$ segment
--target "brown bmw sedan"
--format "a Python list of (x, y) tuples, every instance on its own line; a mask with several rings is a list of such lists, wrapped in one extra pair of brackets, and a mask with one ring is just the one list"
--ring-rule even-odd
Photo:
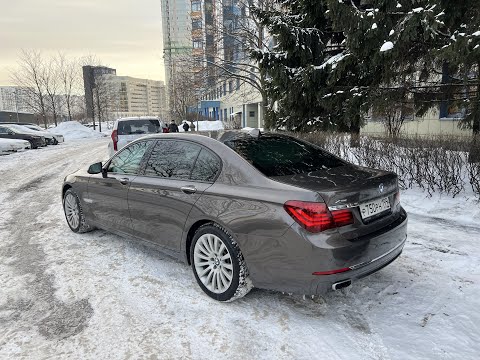
[(63, 186), (63, 206), (68, 224), (74, 232), (84, 232), (97, 228), (158, 245), (162, 250), (190, 264), (198, 284), (207, 295), (219, 301), (230, 301), (245, 295), (254, 286), (261, 288), (312, 295), (349, 286), (353, 281), (377, 271), (397, 258), (403, 250), (407, 231), (407, 214), (400, 205), (397, 177), (394, 173), (355, 166), (313, 145), (288, 136), (272, 133), (261, 134), (257, 130), (252, 132), (226, 131), (219, 140), (192, 134), (160, 134), (142, 138), (127, 145), (104, 164), (97, 163), (66, 177)]

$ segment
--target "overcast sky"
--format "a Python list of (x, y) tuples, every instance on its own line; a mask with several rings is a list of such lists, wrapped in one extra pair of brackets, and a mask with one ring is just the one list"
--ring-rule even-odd
[(2, 0), (0, 8), (0, 85), (11, 85), (9, 69), (15, 68), (20, 49), (38, 49), (46, 54), (61, 51), (73, 56), (95, 55), (104, 64), (117, 69), (117, 74), (159, 80), (164, 80), (162, 51), (161, 8), (160, 0)]

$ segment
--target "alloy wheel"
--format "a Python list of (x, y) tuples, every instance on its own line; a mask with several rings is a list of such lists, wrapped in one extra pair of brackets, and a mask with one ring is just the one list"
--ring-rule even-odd
[(79, 207), (77, 201), (77, 200), (73, 194), (69, 193), (65, 196), (64, 204), (64, 208), (67, 220), (70, 226), (74, 229), (75, 229), (79, 226), (80, 220), (80, 214)]
[(222, 240), (217, 236), (213, 234), (204, 234), (196, 241), (194, 249), (194, 266), (198, 277), (207, 289), (212, 292), (218, 294), (225, 293), (232, 283), (234, 275), (233, 268), (232, 259), (229, 251)]

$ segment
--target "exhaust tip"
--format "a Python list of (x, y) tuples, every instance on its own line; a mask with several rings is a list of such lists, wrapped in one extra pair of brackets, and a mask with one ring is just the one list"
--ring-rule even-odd
[(352, 280), (345, 280), (333, 284), (332, 287), (332, 288), (334, 291), (342, 289), (350, 286), (352, 282), (350, 281)]

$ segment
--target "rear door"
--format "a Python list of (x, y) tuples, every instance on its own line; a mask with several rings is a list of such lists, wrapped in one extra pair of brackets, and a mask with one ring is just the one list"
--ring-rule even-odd
[(183, 140), (164, 140), (157, 141), (146, 164), (144, 173), (136, 177), (131, 183), (128, 199), (133, 228), (136, 235), (166, 248), (174, 252), (180, 252), (181, 240), (185, 222), (194, 204), (205, 190), (212, 185), (221, 167), (221, 160), (209, 150), (197, 143)]
[(131, 225), (130, 214), (128, 208), (127, 196), (131, 181), (138, 175), (142, 168), (143, 163), (143, 158), (153, 141), (140, 141), (125, 148), (116, 154), (109, 163), (105, 165), (107, 169), (107, 173), (106, 178), (101, 174), (92, 175), (89, 181), (88, 188), (88, 201), (92, 204), (90, 207), (95, 220), (102, 226), (127, 233), (131, 232)]

